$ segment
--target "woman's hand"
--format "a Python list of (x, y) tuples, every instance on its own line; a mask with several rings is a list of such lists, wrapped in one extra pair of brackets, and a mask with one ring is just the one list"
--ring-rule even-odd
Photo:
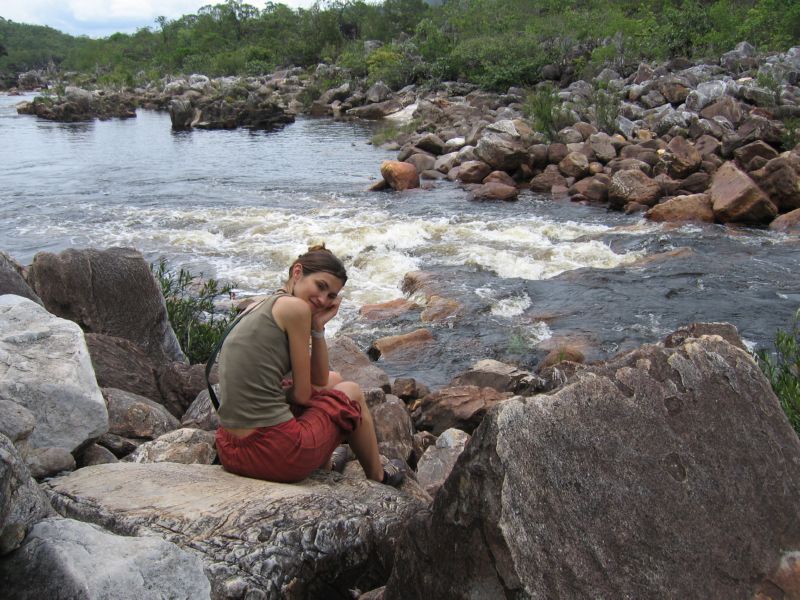
[(329, 306), (318, 311), (312, 311), (312, 330), (321, 331), (330, 320), (335, 317), (338, 312), (342, 298), (340, 297), (336, 297)]

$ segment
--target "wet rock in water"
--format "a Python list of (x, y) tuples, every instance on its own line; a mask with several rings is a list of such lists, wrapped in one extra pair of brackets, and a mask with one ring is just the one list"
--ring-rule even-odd
[(438, 438), (434, 445), (428, 446), (418, 463), (417, 470), (417, 478), (419, 483), (430, 495), (434, 497), (451, 472), (458, 458), (463, 451), (471, 436), (461, 429), (446, 429)]
[(152, 441), (141, 444), (138, 448), (124, 459), (126, 462), (143, 463), (152, 463), (171, 462), (185, 464), (202, 464), (209, 465), (213, 463), (216, 457), (215, 440), (214, 433), (198, 429), (182, 428), (167, 433)]
[(47, 498), (33, 479), (28, 468), (18, 450), (9, 438), (0, 433), (0, 556), (4, 555), (18, 547), (32, 526), (40, 520), (54, 514)]
[(800, 209), (795, 209), (776, 218), (770, 224), (770, 229), (781, 232), (800, 234)]
[(527, 371), (522, 370), (515, 366), (491, 359), (485, 359), (477, 362), (468, 370), (455, 377), (451, 382), (451, 386), (465, 386), (490, 387), (502, 392), (511, 392), (519, 394), (524, 394), (533, 390), (538, 385), (537, 378)]
[(494, 182), (497, 183), (501, 183), (508, 186), (516, 187), (516, 183), (510, 175), (504, 171), (493, 171), (482, 180), (482, 184), (486, 184)]
[(166, 305), (159, 285), (140, 252), (131, 248), (112, 248), (105, 250), (88, 249), (84, 250), (69, 249), (57, 254), (42, 252), (36, 254), (30, 267), (29, 281), (49, 312), (78, 323), (85, 332), (116, 336), (132, 341), (157, 363), (169, 361), (186, 361), (167, 317)]
[(659, 222), (699, 222), (714, 223), (714, 215), (711, 199), (708, 194), (694, 194), (685, 196), (680, 196), (668, 199), (656, 205), (647, 211), (646, 217), (651, 220)]
[(376, 387), (388, 393), (391, 389), (388, 375), (371, 361), (368, 355), (364, 353), (352, 339), (341, 335), (329, 342), (329, 349), (330, 368), (340, 374), (344, 380), (357, 382), (365, 391)]
[(24, 268), (4, 252), (0, 251), (0, 295), (11, 294), (21, 296), (29, 299), (43, 306), (43, 304), (41, 300), (27, 283), (23, 276)]
[(480, 183), (491, 173), (492, 169), (489, 165), (482, 161), (474, 160), (470, 160), (461, 163), (458, 168), (458, 179), (464, 183)]
[(479, 186), (472, 190), (470, 194), (470, 199), (477, 201), (494, 201), (496, 200), (509, 202), (517, 200), (519, 195), (519, 191), (517, 187), (494, 181)]
[(404, 402), (398, 397), (391, 395), (386, 397), (386, 401), (372, 408), (371, 410), (381, 454), (390, 458), (394, 457), (399, 458), (407, 462), (411, 455), (414, 446), (413, 441), (414, 428)]
[(482, 420), (490, 408), (512, 396), (511, 393), (498, 391), (493, 388), (486, 387), (482, 388), (469, 385), (447, 387), (432, 393), (422, 399), (418, 414), (413, 414), (415, 427), (420, 430), (427, 430), (437, 435), (450, 428), (457, 428), (471, 434)]
[(128, 94), (100, 92), (92, 92), (71, 86), (67, 86), (63, 95), (52, 97), (37, 96), (30, 102), (20, 103), (17, 107), (18, 114), (25, 114), (34, 115), (40, 118), (58, 122), (74, 122), (91, 121), (95, 119), (107, 120), (113, 118), (127, 119), (136, 117), (136, 103), (133, 97)]
[(142, 438), (153, 439), (180, 427), (180, 422), (161, 405), (146, 398), (126, 391), (113, 388), (103, 388), (102, 392), (106, 401), (109, 417), (109, 432), (124, 437)]
[(462, 304), (452, 299), (443, 297), (436, 295), (432, 295), (427, 298), (426, 306), (420, 315), (420, 319), (423, 323), (440, 322), (459, 316), (464, 312), (464, 308)]
[(180, 131), (191, 129), (193, 123), (199, 121), (200, 115), (199, 111), (196, 111), (190, 100), (176, 98), (171, 101), (169, 105), (169, 113), (171, 120), (173, 130)]
[(113, 598), (121, 600), (140, 600), (148, 598), (177, 598), (210, 599), (211, 586), (203, 570), (202, 562), (192, 553), (178, 548), (175, 544), (153, 537), (137, 537), (115, 535), (104, 531), (97, 526), (70, 519), (52, 518), (37, 523), (21, 547), (0, 564), (0, 583), (10, 596), (20, 600), (37, 600), (43, 598)]
[(609, 204), (614, 208), (620, 209), (629, 203), (636, 203), (648, 206), (653, 206), (661, 196), (661, 189), (658, 183), (639, 170), (626, 170), (615, 173), (612, 177), (608, 192)]
[[(193, 428), (202, 429), (208, 431), (215, 431), (220, 426), (218, 415), (212, 404), (208, 390), (206, 389), (200, 392), (181, 419), (181, 426), (185, 428)], [(218, 384), (213, 387), (218, 399), (220, 399), (220, 392)]]
[(414, 166), (418, 173), (422, 174), (423, 172), (432, 170), (435, 168), (436, 160), (433, 156), (423, 153), (415, 153), (403, 161)]
[(770, 222), (777, 214), (777, 208), (753, 181), (750, 177), (736, 167), (734, 163), (729, 161), (722, 165), (714, 175), (709, 192), (712, 201), (715, 218), (722, 223), (732, 222), (750, 224), (758, 224)]
[(36, 425), (27, 442), (34, 448), (59, 447), (68, 452), (74, 450), (89, 439), (103, 434), (108, 428), (108, 417), (104, 401), (96, 381), (82, 331), (76, 324), (48, 313), (43, 307), (29, 299), (14, 295), (0, 296), (0, 353), (4, 356), (5, 368), (0, 384), (0, 399), (16, 402), (35, 415)]
[(419, 305), (404, 298), (401, 298), (382, 303), (362, 305), (359, 311), (360, 316), (369, 321), (386, 320), (400, 316), (409, 312), (420, 308)]
[[(688, 597), (751, 598), (761, 586), (777, 585), (787, 554), (800, 549), (800, 522), (795, 501), (800, 493), (800, 444), (767, 380), (749, 354), (715, 336), (690, 337), (674, 349), (651, 344), (596, 365), (581, 367), (564, 386), (552, 394), (509, 399), (488, 413), (440, 490), (430, 513), (422, 513), (409, 524), (398, 545), (394, 570), (386, 588), (386, 600), (440, 597), (467, 597), (480, 589), (480, 597)], [(782, 493), (763, 494), (778, 481)]]
[(282, 598), (295, 599), (346, 595), (351, 588), (370, 589), (385, 582), (392, 565), (394, 540), (405, 523), (425, 504), (389, 486), (331, 473), (318, 473), (298, 484), (280, 484), (236, 476), (217, 466), (164, 463), (143, 465), (120, 463), (90, 467), (47, 483), (45, 487), (57, 510), (70, 517), (101, 524), (119, 534), (135, 532), (153, 537), (162, 536), (199, 557), (210, 580), (214, 598)]
[(397, 161), (387, 161), (382, 162), (380, 168), (381, 174), (384, 179), (394, 190), (401, 191), (416, 188), (420, 185), (418, 172), (414, 165), (408, 163)]
[(404, 356), (411, 352), (415, 352), (419, 350), (420, 345), (431, 343), (434, 339), (433, 334), (427, 329), (419, 329), (408, 333), (383, 337), (373, 341), (368, 351), (368, 355), (374, 360), (382, 356), (386, 357), (391, 356), (403, 355)]

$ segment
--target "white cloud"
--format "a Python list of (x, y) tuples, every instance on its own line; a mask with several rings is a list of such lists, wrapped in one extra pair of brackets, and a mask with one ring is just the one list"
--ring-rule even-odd
[[(0, 16), (16, 22), (33, 24), (46, 25), (73, 35), (88, 35), (92, 37), (103, 37), (118, 31), (125, 33), (134, 33), (138, 28), (154, 26), (156, 16), (164, 16), (173, 19), (185, 14), (196, 13), (199, 8), (211, 4), (221, 3), (225, 0), (27, 0), (3, 0), (0, 4)], [(315, 0), (284, 0), (283, 3), (294, 8), (300, 7), (309, 8)], [(265, 0), (248, 2), (260, 9), (264, 7)]]

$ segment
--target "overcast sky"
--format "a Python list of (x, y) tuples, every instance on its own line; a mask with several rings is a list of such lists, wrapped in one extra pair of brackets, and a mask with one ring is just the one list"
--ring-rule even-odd
[[(200, 6), (219, 3), (215, 0), (4, 0), (0, 0), (0, 17), (22, 23), (46, 25), (72, 35), (86, 35), (92, 37), (104, 37), (116, 32), (133, 33), (139, 28), (153, 26), (156, 17), (162, 15), (172, 19), (184, 14), (195, 13)], [(299, 7), (310, 7), (314, 0), (282, 0), (282, 3), (294, 8)], [(265, 0), (250, 0), (248, 3), (260, 9), (264, 8)]]

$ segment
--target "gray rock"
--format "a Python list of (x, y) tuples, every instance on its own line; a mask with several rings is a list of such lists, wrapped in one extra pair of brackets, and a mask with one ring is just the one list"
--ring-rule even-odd
[[(208, 390), (202, 390), (181, 419), (181, 426), (185, 428), (193, 428), (202, 429), (208, 431), (215, 431), (220, 426), (218, 415), (212, 404)], [(219, 385), (214, 385), (214, 390), (218, 398), (220, 397)]]
[(152, 463), (171, 462), (185, 464), (212, 464), (216, 457), (214, 433), (198, 429), (182, 428), (165, 434), (152, 441), (143, 443), (135, 450), (123, 459), (127, 462), (142, 463)]
[(0, 434), (9, 438), (12, 443), (16, 444), (19, 442), (27, 440), (34, 428), (36, 423), (36, 419), (34, 414), (23, 406), (13, 401), (0, 398), (0, 413), (3, 417), (0, 420)]
[(109, 599), (122, 600), (160, 600), (166, 598), (210, 599), (211, 586), (204, 572), (200, 559), (170, 542), (152, 537), (136, 537), (113, 535), (94, 525), (69, 519), (53, 518), (37, 523), (21, 547), (0, 564), (0, 582), (4, 590), (17, 600), (38, 600), (44, 598), (60, 598), (79, 600)]
[(181, 547), (191, 547), (202, 559), (216, 598), (303, 598), (348, 597), (348, 588), (371, 589), (384, 582), (393, 561), (394, 540), (405, 523), (426, 505), (393, 488), (359, 478), (321, 472), (298, 484), (280, 484), (236, 476), (217, 466), (164, 463), (149, 465), (119, 463), (86, 468), (44, 484), (57, 509), (68, 516), (101, 524), (117, 533), (164, 536)]
[(28, 450), (25, 455), (25, 460), (31, 474), (35, 478), (40, 479), (58, 474), (67, 471), (73, 471), (76, 467), (76, 462), (71, 452), (63, 448), (57, 447), (36, 447)]
[(451, 386), (471, 385), (481, 387), (490, 387), (502, 392), (511, 392), (519, 394), (524, 394), (536, 388), (538, 384), (537, 378), (530, 373), (515, 366), (491, 359), (485, 359), (475, 363), (469, 370), (459, 375), (450, 382)]
[(329, 343), (329, 353), (331, 369), (337, 372), (347, 381), (353, 381), (359, 384), (363, 389), (379, 388), (388, 393), (391, 389), (388, 375), (381, 369), (373, 364), (369, 358), (358, 346), (353, 340), (345, 336), (338, 336)]
[(20, 265), (4, 252), (0, 251), (0, 295), (7, 294), (13, 294), (25, 297), (34, 301), (41, 305), (42, 301), (24, 279), (23, 274), (23, 269)]
[(391, 458), (399, 458), (408, 462), (414, 447), (413, 438), (414, 428), (404, 402), (396, 396), (389, 395), (384, 402), (370, 408), (380, 449), (382, 454)]
[[(491, 411), (475, 434), (438, 494), (431, 513), (421, 515), (411, 523), (399, 542), (394, 571), (386, 589), (386, 600), (445, 597), (518, 598), (598, 597), (617, 598), (751, 598), (779, 567), (782, 553), (800, 548), (800, 521), (795, 500), (800, 496), (800, 441), (785, 416), (768, 382), (749, 354), (715, 336), (690, 337), (678, 347), (645, 346), (601, 364), (583, 367), (557, 392), (528, 399), (512, 398)], [(780, 492), (764, 494), (778, 482)]]
[(92, 444), (82, 451), (80, 453), (77, 463), (80, 468), (100, 464), (112, 463), (119, 462), (117, 458), (111, 451), (100, 445), (96, 444)]
[(36, 426), (28, 439), (31, 447), (59, 447), (72, 451), (89, 439), (103, 434), (108, 429), (108, 417), (105, 404), (96, 381), (82, 331), (75, 323), (56, 317), (31, 300), (13, 295), (0, 296), (0, 359), (4, 364), (4, 372), (0, 384), (0, 399), (16, 402), (36, 416)]
[(369, 88), (366, 93), (366, 99), (367, 103), (379, 103), (388, 99), (391, 94), (391, 89), (381, 81), (378, 81)]
[(31, 527), (40, 520), (54, 514), (47, 498), (33, 479), (25, 463), (13, 443), (5, 436), (0, 433), (0, 556), (4, 555), (18, 547)]
[(109, 432), (123, 437), (144, 438), (153, 439), (180, 427), (180, 422), (161, 405), (142, 396), (114, 388), (103, 388), (102, 392), (107, 404), (109, 419)]
[[(506, 132), (500, 132), (490, 126), (485, 129), (475, 149), (475, 153), (478, 159), (486, 163), (494, 170), (502, 170), (512, 172), (527, 161), (528, 153), (518, 134), (514, 135)], [(503, 121), (508, 124), (513, 128), (511, 121)]]
[(733, 50), (724, 54), (720, 58), (720, 65), (729, 72), (737, 74), (757, 66), (757, 60), (755, 48), (747, 42), (740, 42)]
[(159, 285), (140, 253), (132, 248), (111, 248), (103, 251), (91, 249), (81, 250), (68, 249), (59, 254), (41, 252), (36, 255), (30, 269), (29, 281), (50, 312), (78, 323), (86, 333), (97, 333), (125, 338), (135, 343), (157, 363), (165, 361), (186, 361), (167, 318), (166, 305)]
[(417, 479), (419, 483), (430, 495), (434, 497), (451, 472), (458, 458), (464, 449), (471, 436), (458, 429), (448, 429), (441, 434), (434, 445), (428, 446), (417, 465)]

